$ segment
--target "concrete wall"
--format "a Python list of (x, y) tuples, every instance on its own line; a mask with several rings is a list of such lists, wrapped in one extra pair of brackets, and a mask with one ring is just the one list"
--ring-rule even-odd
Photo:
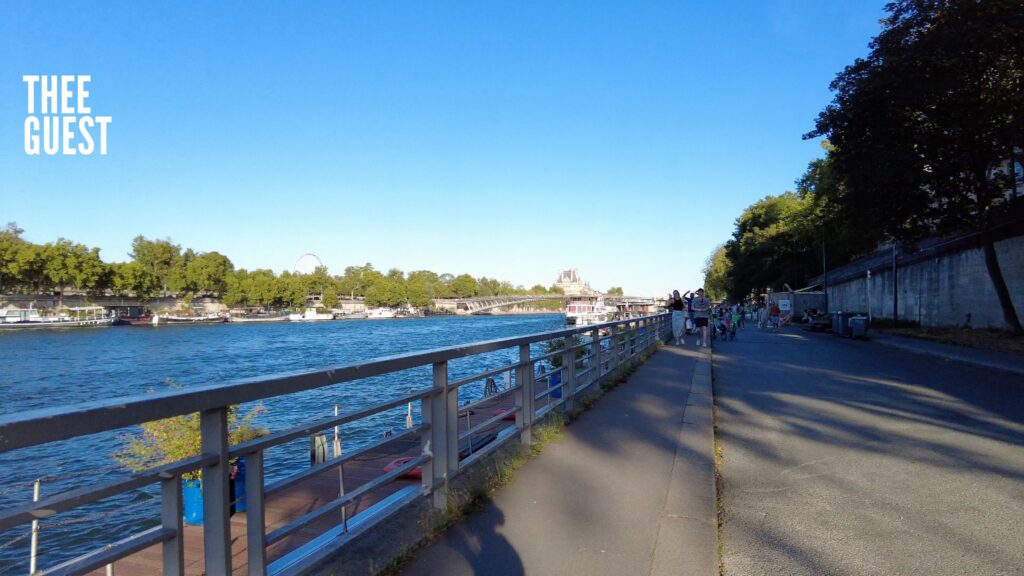
[[(971, 246), (926, 257), (901, 258), (898, 270), (898, 319), (915, 321), (924, 326), (962, 326), (969, 323), (974, 328), (1006, 328), (999, 303), (985, 264), (983, 251), (980, 247)], [(884, 265), (884, 258), (874, 258), (879, 263), (871, 268), (871, 280), (867, 280), (867, 272), (828, 283), (829, 311), (869, 312), (873, 318), (892, 319), (893, 297), (893, 283), (891, 265)], [(996, 250), (1001, 268), (1019, 317), (1024, 318), (1024, 235), (996, 241)]]

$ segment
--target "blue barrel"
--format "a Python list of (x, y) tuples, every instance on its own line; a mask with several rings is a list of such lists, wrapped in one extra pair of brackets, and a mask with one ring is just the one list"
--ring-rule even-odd
[(245, 457), (239, 457), (236, 465), (237, 471), (233, 480), (234, 490), (234, 508), (235, 512), (244, 512), (246, 509), (246, 486), (245, 482), (246, 476), (246, 461)]
[(549, 385), (551, 389), (550, 393), (550, 397), (555, 398), (562, 398), (562, 390), (560, 386), (562, 381), (561, 372), (552, 372), (550, 374)]
[(185, 480), (183, 484), (183, 495), (184, 517), (185, 522), (191, 525), (201, 526), (204, 522), (202, 484), (202, 480)]

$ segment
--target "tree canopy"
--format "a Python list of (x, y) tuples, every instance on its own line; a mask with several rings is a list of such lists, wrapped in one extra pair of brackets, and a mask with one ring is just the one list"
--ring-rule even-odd
[(270, 270), (236, 269), (228, 257), (215, 251), (197, 252), (190, 248), (184, 249), (170, 239), (150, 239), (140, 235), (134, 238), (129, 262), (103, 263), (98, 250), (61, 238), (55, 242), (39, 245), (26, 241), (21, 228), (12, 222), (0, 230), (0, 293), (40, 293), (55, 289), (62, 291), (67, 289), (96, 294), (107, 293), (148, 299), (158, 295), (191, 298), (202, 295), (218, 296), (230, 307), (302, 308), (315, 296), (324, 307), (336, 307), (342, 298), (364, 298), (368, 306), (429, 307), (435, 298), (446, 298), (519, 294), (540, 295), (559, 292), (536, 285), (529, 290), (498, 279), (419, 270), (406, 273), (393, 267), (384, 275), (370, 264), (346, 267), (342, 275), (333, 277), (323, 266), (308, 274), (285, 272), (279, 275)]
[(882, 31), (870, 44), (871, 54), (852, 63), (830, 85), (836, 97), (817, 118), (815, 130), (807, 137), (826, 136), (834, 147), (830, 156), (843, 185), (831, 189), (828, 199), (838, 205), (856, 229), (877, 229), (896, 241), (909, 242), (937, 233), (975, 229), (983, 234), (987, 268), (1009, 325), (1018, 333), (1022, 330), (1000, 270), (990, 231), (995, 224), (1021, 209), (1012, 192), (1012, 170), (1007, 169), (1019, 153), (1024, 132), (1024, 6), (1017, 0), (898, 0), (888, 4)]

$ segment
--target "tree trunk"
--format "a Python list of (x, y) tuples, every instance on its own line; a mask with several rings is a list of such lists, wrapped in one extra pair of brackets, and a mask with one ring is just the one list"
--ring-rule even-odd
[(983, 232), (983, 247), (986, 266), (1000, 303), (1006, 324), (1015, 335), (1024, 335), (1024, 329), (1021, 324), (1015, 309), (998, 261), (997, 255), (989, 226), (985, 225)]

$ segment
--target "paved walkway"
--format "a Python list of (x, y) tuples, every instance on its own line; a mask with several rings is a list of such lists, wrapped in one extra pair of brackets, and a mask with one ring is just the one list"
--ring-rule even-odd
[(1024, 392), (1024, 376), (916, 354), (867, 341), (854, 341), (793, 330), (762, 332), (755, 329), (742, 332), (735, 342), (719, 342), (714, 352), (715, 396), (721, 445), (724, 449), (722, 500), (724, 508), (722, 532), (726, 576), (877, 575), (1024, 575)]
[(1024, 376), (1024, 354), (1015, 352), (987, 350), (959, 346), (938, 342), (904, 337), (873, 331), (870, 335), (871, 340), (887, 346), (898, 348), (919, 354), (924, 354), (992, 369), (1016, 373)]
[(544, 452), (520, 469), (511, 485), (495, 493), (492, 501), (418, 554), (402, 573), (409, 575), (479, 575), (682, 576), (712, 576), (717, 574), (711, 407), (710, 368), (708, 352), (665, 346), (630, 377), (629, 381), (604, 396), (564, 432), (564, 437), (545, 446)]

